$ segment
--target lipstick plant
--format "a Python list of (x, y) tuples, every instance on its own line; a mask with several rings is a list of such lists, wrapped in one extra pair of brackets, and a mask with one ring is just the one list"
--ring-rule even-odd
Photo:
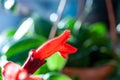
[(59, 53), (62, 57), (66, 59), (67, 57), (68, 59), (68, 55), (76, 52), (77, 50), (77, 48), (76, 48), (71, 45), (67, 43), (66, 42), (70, 36), (70, 30), (65, 30), (61, 35), (55, 38), (49, 40), (43, 44), (35, 50), (35, 49), (30, 50), (29, 55), (27, 59), (23, 65), (21, 66), (15, 63), (11, 62), (8, 61), (3, 67), (2, 76), (3, 74), (3, 79), (6, 80), (42, 80), (42, 78), (40, 77), (32, 76), (33, 73), (40, 67), (44, 64), (46, 63), (46, 59), (53, 55), (54, 53), (59, 52)]

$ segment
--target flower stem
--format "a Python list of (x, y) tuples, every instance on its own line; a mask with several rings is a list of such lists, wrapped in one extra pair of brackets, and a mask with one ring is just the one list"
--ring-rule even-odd
[(33, 58), (33, 54), (30, 53), (26, 61), (22, 67), (22, 68), (27, 70), (29, 74), (33, 74), (36, 70), (46, 62), (47, 61), (43, 60), (42, 61), (38, 58)]

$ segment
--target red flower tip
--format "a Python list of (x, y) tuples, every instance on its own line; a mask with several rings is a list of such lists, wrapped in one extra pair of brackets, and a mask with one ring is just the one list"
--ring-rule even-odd
[(67, 55), (73, 53), (77, 51), (77, 48), (74, 47), (69, 44), (65, 43), (70, 36), (70, 30), (65, 30), (61, 35), (57, 37), (50, 40), (49, 40), (41, 46), (36, 50), (33, 52), (32, 50), (33, 54), (33, 57), (36, 58), (40, 58), (40, 60), (45, 60), (43, 59), (47, 58), (56, 52), (60, 52), (60, 53), (63, 58), (67, 58)]

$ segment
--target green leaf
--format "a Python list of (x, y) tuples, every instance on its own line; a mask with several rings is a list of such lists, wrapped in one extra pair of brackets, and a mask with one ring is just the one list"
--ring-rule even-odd
[(94, 33), (99, 35), (100, 36), (104, 36), (106, 34), (107, 30), (106, 25), (103, 23), (99, 23), (101, 22), (90, 25), (89, 31), (90, 29), (91, 32), (95, 32)]
[(6, 52), (7, 57), (9, 57), (23, 51), (29, 49), (36, 47), (42, 44), (44, 41), (40, 39), (34, 38), (24, 38), (26, 39), (18, 40), (20, 41), (13, 43), (15, 42), (8, 43), (10, 44), (5, 45), (6, 47), (10, 47), (9, 48)]
[(72, 32), (74, 27), (74, 26), (76, 19), (75, 19), (71, 17), (66, 17), (60, 21), (58, 25), (59, 28), (62, 29), (66, 28), (71, 30)]
[(52, 71), (60, 71), (64, 66), (67, 60), (63, 58), (57, 53), (54, 54), (47, 59), (47, 64), (48, 68)]
[(5, 53), (7, 57), (8, 60), (11, 60), (15, 62), (18, 61), (21, 63), (24, 59), (24, 62), (28, 54), (29, 50), (34, 49), (38, 47), (44, 42), (45, 42), (45, 39), (39, 38), (25, 38), (21, 40), (20, 40), (16, 42), (17, 41), (12, 41), (7, 44), (3, 47), (3, 53)]
[(41, 74), (45, 74), (51, 71), (49, 70), (47, 64), (46, 63), (40, 67), (34, 74), (37, 75)]
[(45, 74), (43, 77), (44, 80), (73, 80), (71, 79), (67, 76), (61, 73), (57, 72), (52, 72)]
[(0, 66), (0, 80), (2, 80), (2, 70)]
[(49, 37), (50, 29), (51, 31), (52, 23), (48, 20), (43, 18), (36, 14), (32, 16), (34, 21), (34, 32), (39, 35), (41, 35), (47, 38)]
[(4, 31), (3, 31), (1, 35), (6, 36), (8, 38), (13, 37), (13, 36), (16, 31), (16, 29), (9, 29)]

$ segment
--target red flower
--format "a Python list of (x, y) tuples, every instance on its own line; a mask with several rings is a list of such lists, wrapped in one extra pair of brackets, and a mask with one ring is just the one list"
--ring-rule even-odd
[(40, 58), (40, 60), (45, 60), (43, 59), (47, 58), (56, 52), (60, 52), (60, 53), (63, 58), (67, 58), (67, 55), (73, 53), (77, 51), (77, 48), (74, 47), (69, 44), (66, 43), (67, 40), (70, 36), (70, 30), (65, 30), (61, 35), (48, 41), (41, 46), (36, 50), (31, 50), (32, 54), (33, 52), (33, 57), (36, 58)]
[(41, 46), (36, 50), (31, 50), (27, 60), (21, 68), (19, 65), (18, 65), (12, 62), (8, 62), (5, 66), (4, 64), (3, 76), (4, 80), (42, 80), (41, 78), (32, 76), (29, 74), (32, 74), (42, 65), (47, 61), (44, 60), (56, 52), (60, 52), (61, 56), (64, 56), (62, 57), (67, 58), (67, 55), (70, 54), (71, 54), (77, 51), (77, 48), (74, 47), (69, 44), (66, 43), (67, 40), (70, 36), (70, 32), (69, 30), (65, 30), (61, 35), (48, 41)]
[(9, 62), (5, 64), (3, 68), (4, 68), (3, 73), (3, 79), (6, 80), (42, 80), (42, 79), (38, 77), (34, 77), (28, 74), (26, 70), (21, 68), (20, 66), (12, 62)]
[(59, 36), (50, 40), (49, 40), (41, 46), (36, 50), (31, 50), (29, 54), (28, 58), (22, 67), (22, 68), (27, 70), (28, 72), (28, 73), (32, 74), (42, 65), (47, 61), (44, 60), (56, 52), (60, 52), (61, 56), (64, 56), (62, 57), (67, 58), (67, 55), (70, 54), (71, 54), (77, 51), (77, 48), (74, 47), (69, 44), (66, 43), (67, 40), (70, 36), (70, 31), (68, 30), (66, 30), (63, 32), (64, 33)]

